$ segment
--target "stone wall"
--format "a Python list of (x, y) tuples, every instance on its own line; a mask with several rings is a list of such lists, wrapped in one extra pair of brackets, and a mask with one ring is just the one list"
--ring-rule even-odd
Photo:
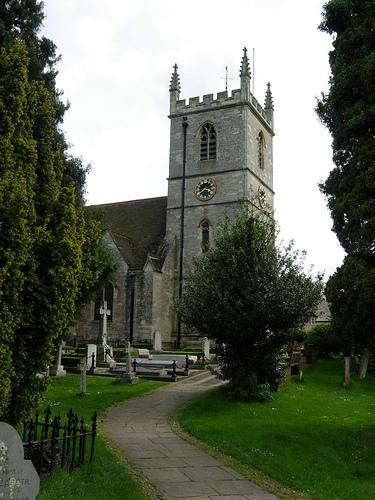
[[(112, 282), (114, 289), (113, 303), (112, 320), (107, 322), (108, 336), (109, 343), (114, 343), (118, 340), (123, 342), (125, 334), (125, 284), (128, 267), (110, 235), (107, 233), (104, 238), (105, 243), (110, 249), (115, 259), (117, 266)], [(99, 320), (95, 320), (95, 302), (94, 300), (82, 307), (78, 314), (78, 318), (74, 322), (69, 332), (70, 341), (76, 338), (78, 343), (84, 343), (89, 342), (96, 343), (99, 335)]]

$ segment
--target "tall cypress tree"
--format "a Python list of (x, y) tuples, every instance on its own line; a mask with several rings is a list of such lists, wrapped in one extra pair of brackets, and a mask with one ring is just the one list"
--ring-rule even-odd
[(38, 35), (43, 18), (42, 3), (36, 0), (7, 0), (0, 5), (0, 267), (0, 418), (15, 423), (24, 419), (40, 399), (48, 380), (39, 375), (46, 371), (54, 353), (54, 344), (64, 333), (75, 314), (77, 306), (86, 300), (107, 279), (112, 267), (111, 259), (102, 244), (100, 221), (85, 210), (83, 197), (86, 171), (80, 160), (69, 156), (64, 136), (59, 128), (65, 108), (56, 89), (54, 64), (57, 60), (55, 47), (52, 42)]
[(329, 56), (331, 71), (330, 86), (328, 94), (323, 95), (317, 106), (318, 114), (331, 133), (333, 140), (333, 159), (335, 166), (321, 188), (327, 199), (333, 220), (333, 228), (342, 246), (348, 254), (359, 254), (369, 258), (375, 256), (375, 74), (375, 12), (373, 0), (331, 0), (324, 7), (321, 29), (334, 36), (333, 48)]
[(29, 250), (32, 246), (32, 224), (35, 220), (35, 212), (33, 202), (36, 178), (35, 172), (36, 158), (36, 146), (32, 136), (32, 124), (29, 114), (27, 71), (27, 58), (25, 50), (13, 50), (8, 53), (5, 49), (0, 49), (0, 417), (6, 415), (12, 392), (12, 381), (14, 374), (12, 358), (12, 345), (15, 331), (22, 323), (23, 312), (22, 307), (22, 299), (25, 277), (23, 271), (29, 256)]
[(375, 349), (374, 321), (375, 297), (375, 283), (372, 278), (375, 273), (375, 71), (375, 12), (373, 0), (331, 0), (324, 6), (321, 30), (333, 35), (333, 49), (329, 55), (331, 74), (329, 92), (323, 95), (317, 106), (317, 113), (332, 134), (333, 160), (336, 165), (320, 188), (326, 196), (333, 221), (333, 229), (347, 254), (343, 264), (330, 279), (327, 284), (327, 297), (331, 304), (332, 318), (345, 351), (363, 352), (363, 377), (369, 354)]

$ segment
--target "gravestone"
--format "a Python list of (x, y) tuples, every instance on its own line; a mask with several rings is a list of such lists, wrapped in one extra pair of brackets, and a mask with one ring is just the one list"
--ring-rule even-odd
[(7, 423), (0, 422), (0, 498), (6, 500), (10, 499), (15, 500), (34, 500), (39, 492), (39, 477), (31, 461), (24, 459), (24, 452), (21, 439), (17, 431)]
[(87, 394), (86, 389), (86, 378), (87, 366), (87, 362), (86, 358), (81, 358), (79, 367), (80, 373), (80, 396), (84, 396)]
[(211, 359), (210, 358), (210, 342), (208, 338), (206, 337), (205, 336), (202, 340), (202, 350), (204, 355), (204, 359), (207, 360)]
[(152, 355), (150, 355), (150, 353), (149, 349), (139, 348), (138, 350), (138, 354), (139, 358), (144, 359), (152, 359)]
[(87, 362), (88, 368), (93, 373), (96, 367), (97, 355), (97, 345), (95, 344), (87, 344), (86, 348), (87, 348), (86, 354), (87, 358)]
[(61, 377), (66, 375), (66, 370), (65, 372), (63, 365), (61, 364), (62, 354), (62, 349), (64, 344), (65, 346), (65, 342), (60, 342), (58, 346), (58, 350), (54, 365), (50, 367), (50, 368), (49, 372), (51, 376)]
[(138, 383), (139, 379), (136, 375), (132, 370), (132, 361), (131, 350), (132, 352), (131, 343), (127, 341), (127, 348), (126, 373), (122, 376), (122, 381), (129, 384), (133, 384)]
[(346, 387), (350, 385), (350, 357), (346, 356), (345, 358), (344, 356), (344, 374), (343, 383), (344, 387)]
[(162, 341), (161, 334), (159, 331), (155, 331), (153, 335), (153, 351), (156, 352), (162, 352)]

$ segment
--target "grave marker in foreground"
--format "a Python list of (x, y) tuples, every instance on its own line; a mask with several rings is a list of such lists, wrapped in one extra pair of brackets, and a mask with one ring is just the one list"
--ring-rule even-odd
[(87, 368), (87, 362), (86, 358), (82, 358), (81, 357), (79, 366), (80, 374), (80, 396), (86, 396), (87, 392), (86, 387), (86, 382), (87, 376), (86, 378)]
[(0, 498), (3, 500), (24, 500), (22, 499), (34, 500), (39, 492), (39, 477), (31, 461), (24, 459), (24, 452), (22, 442), (18, 433), (13, 427), (6, 423), (0, 421)]
[(136, 374), (132, 372), (132, 361), (131, 350), (132, 352), (131, 343), (127, 341), (127, 353), (126, 372), (122, 378), (123, 382), (130, 384), (133, 384), (138, 383), (139, 379), (136, 375)]

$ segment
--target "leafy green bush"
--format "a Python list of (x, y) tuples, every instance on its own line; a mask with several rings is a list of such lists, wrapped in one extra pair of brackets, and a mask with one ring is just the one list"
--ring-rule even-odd
[(317, 324), (307, 331), (307, 336), (306, 340), (308, 344), (313, 346), (319, 349), (319, 354), (324, 357), (330, 357), (334, 354), (338, 353), (340, 350), (336, 335), (331, 325), (329, 324)]
[(243, 366), (238, 365), (237, 372), (233, 375), (228, 387), (228, 392), (235, 400), (252, 401), (267, 401), (272, 399), (270, 385), (267, 383), (258, 384), (256, 374), (250, 370), (246, 370)]
[(293, 342), (295, 341), (299, 343), (302, 343), (307, 340), (308, 335), (308, 331), (302, 328), (296, 328), (291, 330), (290, 331), (290, 335), (291, 339), (289, 339)]

